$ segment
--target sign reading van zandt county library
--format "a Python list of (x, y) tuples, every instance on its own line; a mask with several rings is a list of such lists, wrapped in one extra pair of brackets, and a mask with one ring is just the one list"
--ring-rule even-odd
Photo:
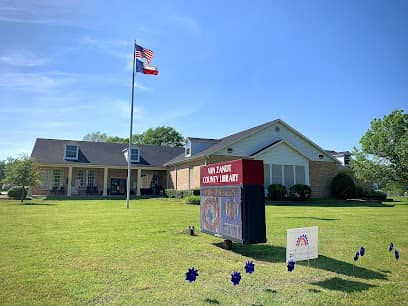
[(255, 243), (266, 242), (265, 211), (265, 205), (263, 191), (263, 162), (256, 160), (246, 160), (241, 159), (227, 162), (201, 166), (200, 171), (200, 221), (201, 231), (210, 234), (230, 240), (242, 243)]
[(318, 226), (313, 227), (297, 228), (287, 230), (287, 236), (286, 259), (287, 263), (292, 255), (295, 261), (300, 261), (310, 259), (318, 258)]

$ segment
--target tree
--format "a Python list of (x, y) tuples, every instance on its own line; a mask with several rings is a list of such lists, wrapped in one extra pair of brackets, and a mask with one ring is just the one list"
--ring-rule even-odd
[(354, 149), (354, 157), (351, 162), (353, 170), (357, 178), (364, 180), (372, 180), (383, 183), (396, 182), (404, 185), (408, 185), (408, 114), (404, 114), (402, 110), (395, 110), (381, 119), (375, 119), (371, 121), (370, 127), (360, 140), (362, 146), (361, 150)]
[(40, 174), (38, 166), (36, 161), (30, 158), (26, 155), (24, 155), (19, 159), (9, 159), (6, 165), (4, 182), (19, 186), (21, 186), (23, 190), (21, 193), (21, 202), (23, 203), (25, 192), (25, 186), (34, 186), (38, 184), (40, 179)]
[(84, 141), (101, 142), (108, 142), (109, 137), (108, 136), (106, 133), (101, 133), (100, 131), (96, 131), (96, 132), (89, 133), (84, 136), (83, 139)]
[[(182, 146), (184, 140), (181, 134), (173, 128), (165, 126), (154, 128), (150, 128), (141, 134), (132, 134), (132, 144), (149, 144), (161, 146)], [(130, 139), (117, 136), (109, 136), (105, 133), (97, 131), (88, 134), (83, 137), (83, 140), (87, 141), (102, 142), (119, 143), (123, 143), (128, 144)]]
[(5, 177), (5, 173), (6, 161), (2, 160), (4, 161), (0, 161), (0, 184), (1, 182), (4, 178)]
[(161, 126), (156, 128), (150, 128), (144, 132), (141, 136), (141, 140), (143, 144), (149, 144), (163, 146), (182, 146), (184, 140), (181, 134), (172, 127), (165, 126)]

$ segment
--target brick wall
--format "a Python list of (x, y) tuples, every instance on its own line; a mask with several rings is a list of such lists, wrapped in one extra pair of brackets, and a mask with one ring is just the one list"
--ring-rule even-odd
[(310, 186), (312, 190), (312, 198), (325, 198), (330, 196), (330, 184), (332, 179), (339, 171), (337, 166), (335, 162), (315, 161), (309, 161)]

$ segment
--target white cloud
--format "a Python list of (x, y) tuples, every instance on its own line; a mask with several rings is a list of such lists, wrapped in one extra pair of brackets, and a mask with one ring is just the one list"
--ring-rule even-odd
[(50, 59), (38, 57), (32, 54), (28, 53), (23, 54), (21, 53), (12, 53), (14, 54), (4, 55), (0, 56), (0, 63), (12, 66), (21, 67), (30, 67), (41, 66), (45, 65), (50, 62)]
[(37, 92), (48, 92), (59, 87), (66, 86), (67, 84), (71, 84), (75, 82), (75, 78), (73, 74), (57, 73), (50, 72), (44, 73), (30, 73), (10, 72), (0, 73), (0, 87), (6, 88), (12, 90), (22, 91)]
[(75, 15), (79, 15), (78, 10), (80, 2), (78, 1), (63, 1), (41, 0), (10, 1), (9, 1), (0, 1), (0, 21), (6, 22), (21, 23), (48, 24), (69, 26), (72, 27), (78, 27), (78, 23), (75, 19)]

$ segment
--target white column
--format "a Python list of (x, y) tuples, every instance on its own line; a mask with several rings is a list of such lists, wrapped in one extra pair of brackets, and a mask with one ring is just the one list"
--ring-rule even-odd
[(72, 166), (69, 166), (68, 177), (67, 195), (69, 197), (71, 196), (72, 192)]
[(104, 174), (103, 189), (103, 197), (106, 197), (107, 195), (107, 185), (108, 173), (108, 169), (106, 166), (104, 169)]
[(138, 168), (137, 171), (137, 189), (136, 194), (137, 196), (141, 196), (141, 190), (140, 192), (141, 187), (140, 189), (141, 185), (141, 173), (142, 169), (140, 168)]

